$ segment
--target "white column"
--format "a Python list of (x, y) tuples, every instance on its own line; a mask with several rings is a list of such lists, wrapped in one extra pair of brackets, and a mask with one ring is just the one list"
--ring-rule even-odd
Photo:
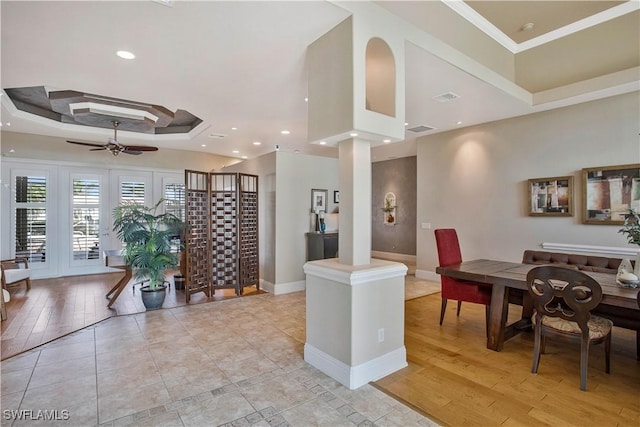
[(341, 264), (356, 266), (369, 264), (371, 252), (371, 226), (372, 222), (371, 213), (371, 165), (370, 142), (355, 138), (339, 142), (339, 158), (340, 192), (341, 196), (340, 211), (339, 260)]

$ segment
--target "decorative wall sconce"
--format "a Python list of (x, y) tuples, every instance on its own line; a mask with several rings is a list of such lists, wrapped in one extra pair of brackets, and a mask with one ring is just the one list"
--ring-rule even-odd
[(397, 207), (396, 202), (396, 198), (395, 193), (389, 192), (385, 194), (383, 211), (384, 215), (384, 219), (383, 223), (386, 225), (396, 225), (396, 209)]

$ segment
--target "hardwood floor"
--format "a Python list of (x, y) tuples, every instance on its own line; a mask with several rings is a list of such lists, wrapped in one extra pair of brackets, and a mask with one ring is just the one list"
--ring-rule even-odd
[[(538, 376), (530, 374), (534, 338), (531, 333), (524, 333), (506, 342), (504, 350), (498, 353), (485, 349), (484, 307), (473, 304), (463, 304), (460, 318), (455, 317), (455, 304), (450, 304), (442, 327), (438, 325), (440, 293), (405, 301), (405, 343), (410, 366), (378, 381), (374, 385), (444, 425), (519, 426), (536, 425), (570, 426), (638, 426), (640, 422), (640, 363), (635, 359), (635, 332), (617, 328), (613, 332), (611, 375), (604, 372), (604, 351), (601, 345), (590, 350), (588, 392), (579, 390), (579, 347), (571, 344), (548, 342), (547, 351), (542, 357)], [(138, 292), (134, 295), (131, 290), (132, 281), (114, 304), (114, 310), (107, 309), (104, 295), (121, 277), (122, 273), (34, 281), (32, 289), (27, 293), (23, 286), (12, 291), (12, 301), (7, 305), (9, 318), (1, 324), (2, 359), (34, 347), (111, 316), (143, 311)], [(184, 293), (171, 288), (164, 307), (184, 305)], [(217, 291), (214, 299), (236, 298), (232, 290)], [(195, 294), (192, 299), (197, 303), (208, 300), (203, 294)], [(519, 317), (519, 307), (513, 307), (510, 313), (513, 321)], [(254, 288), (248, 288), (246, 294), (256, 293)]]
[[(7, 305), (7, 320), (1, 322), (0, 335), (1, 356), (2, 360), (113, 316), (145, 312), (138, 290), (134, 294), (132, 288), (136, 279), (132, 279), (109, 310), (105, 296), (124, 274), (116, 273), (33, 280), (31, 290), (27, 291), (24, 285), (14, 288), (9, 288), (11, 300)], [(169, 308), (186, 305), (184, 291), (176, 291), (173, 282), (173, 273), (166, 277), (172, 283), (162, 308)], [(212, 300), (216, 300), (236, 297), (233, 289), (217, 290)], [(207, 302), (207, 298), (202, 292), (191, 296), (191, 304)], [(245, 296), (256, 292), (255, 287), (245, 288)]]
[[(439, 326), (440, 293), (406, 301), (405, 324), (405, 337), (409, 366), (376, 382), (377, 387), (410, 405), (443, 425), (460, 426), (543, 426), (636, 426), (640, 425), (640, 363), (635, 358), (635, 332), (614, 327), (611, 360), (611, 375), (604, 372), (604, 350), (601, 344), (590, 349), (587, 392), (579, 391), (579, 345), (548, 340), (546, 353), (542, 355), (538, 375), (531, 374), (533, 334), (528, 332), (507, 341), (502, 352), (494, 352), (485, 348), (484, 309), (481, 305), (463, 303), (460, 318), (455, 316), (455, 304), (449, 304), (443, 326)], [(509, 320), (516, 320), (520, 315), (520, 308), (512, 305)]]

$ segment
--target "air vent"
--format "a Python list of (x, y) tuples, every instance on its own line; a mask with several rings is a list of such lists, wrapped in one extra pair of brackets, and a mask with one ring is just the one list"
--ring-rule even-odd
[(438, 102), (442, 103), (451, 101), (460, 98), (460, 96), (452, 92), (448, 92), (441, 94), (432, 98), (433, 99)]
[(419, 133), (434, 130), (435, 128), (433, 127), (422, 125), (406, 129), (412, 132)]
[(209, 134), (209, 137), (212, 138), (221, 139), (226, 137), (228, 135), (221, 133), (217, 133), (213, 132)]

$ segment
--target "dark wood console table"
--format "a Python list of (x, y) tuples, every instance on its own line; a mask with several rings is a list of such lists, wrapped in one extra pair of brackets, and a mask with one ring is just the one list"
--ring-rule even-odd
[(322, 233), (318, 232), (306, 232), (307, 240), (307, 261), (311, 261), (323, 259), (336, 258), (338, 254), (338, 238), (339, 234), (335, 232)]

